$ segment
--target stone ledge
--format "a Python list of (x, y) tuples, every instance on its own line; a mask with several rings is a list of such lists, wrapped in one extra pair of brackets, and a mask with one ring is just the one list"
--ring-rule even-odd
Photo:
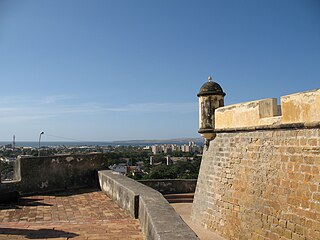
[(320, 89), (317, 89), (308, 91), (296, 93), (281, 97), (282, 117), (282, 123), (285, 124), (290, 123), (313, 122), (320, 121)]
[(216, 109), (215, 114), (215, 128), (218, 129), (229, 128), (250, 127), (264, 125), (271, 125), (278, 124), (280, 120), (280, 109), (277, 103), (277, 99), (271, 98), (266, 99), (248, 102), (227, 106)]
[[(259, 128), (264, 129), (270, 125), (272, 129), (277, 128), (284, 128), (285, 125), (290, 124), (312, 124), (320, 121), (320, 89), (316, 89), (308, 91), (292, 94), (281, 97), (281, 105), (277, 105), (277, 99), (273, 98), (266, 99), (242, 103), (221, 107), (215, 110), (215, 130), (219, 131), (227, 129), (245, 129), (249, 128), (252, 129)], [(280, 127), (273, 127), (277, 125)]]
[(105, 170), (103, 171), (99, 171), (98, 174), (100, 187), (102, 191), (116, 202), (120, 207), (129, 212), (132, 217), (138, 218), (139, 204), (139, 193), (142, 191), (140, 186), (135, 186), (134, 182), (131, 181), (131, 179), (123, 177), (122, 175), (116, 174), (109, 170)]
[(269, 125), (265, 125), (248, 127), (230, 128), (225, 128), (215, 129), (215, 133), (234, 132), (240, 132), (262, 130), (282, 130), (289, 129), (287, 130), (298, 129), (305, 129), (320, 128), (320, 122), (313, 122), (309, 123), (295, 123), (287, 124)]
[(146, 239), (169, 240), (185, 240), (198, 239), (196, 235), (168, 203), (160, 193), (140, 183), (121, 175), (116, 174), (109, 170), (98, 171), (100, 185), (103, 192), (111, 198), (121, 207), (128, 211), (134, 217), (139, 219), (142, 229)]

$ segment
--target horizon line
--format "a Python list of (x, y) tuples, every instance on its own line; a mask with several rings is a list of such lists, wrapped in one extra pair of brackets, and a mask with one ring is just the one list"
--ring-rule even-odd
[[(80, 141), (76, 140), (54, 140), (47, 141), (45, 140), (40, 142), (126, 142), (145, 141), (150, 141), (148, 142), (155, 141), (174, 141), (178, 140), (197, 139), (202, 139), (202, 137), (182, 137), (180, 138), (175, 138), (157, 139), (140, 139), (122, 140), (78, 140)], [(14, 142), (37, 142), (39, 141), (29, 140), (18, 140)], [(12, 138), (11, 140), (0, 140), (0, 142), (12, 142)]]

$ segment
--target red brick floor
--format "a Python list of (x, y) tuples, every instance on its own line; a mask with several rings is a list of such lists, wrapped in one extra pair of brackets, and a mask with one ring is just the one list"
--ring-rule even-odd
[(82, 190), (65, 192), (62, 194), (52, 194), (48, 195), (24, 197), (14, 204), (0, 204), (0, 240), (5, 239), (87, 239), (109, 239), (116, 240), (129, 239), (140, 240), (144, 239), (140, 227), (139, 222), (128, 215), (109, 198), (99, 190), (95, 189), (91, 190)]

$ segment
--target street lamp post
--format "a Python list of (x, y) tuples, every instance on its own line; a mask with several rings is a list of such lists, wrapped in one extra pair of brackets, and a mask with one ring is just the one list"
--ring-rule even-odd
[(38, 153), (38, 157), (40, 157), (40, 148), (41, 136), (45, 133), (42, 131), (39, 136), (39, 144)]

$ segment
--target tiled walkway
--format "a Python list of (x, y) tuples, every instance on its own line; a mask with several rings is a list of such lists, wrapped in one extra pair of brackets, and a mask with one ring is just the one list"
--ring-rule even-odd
[(206, 229), (202, 226), (197, 224), (192, 221), (191, 220), (191, 215), (192, 203), (172, 203), (171, 205), (182, 218), (192, 230), (196, 233), (200, 240), (225, 240), (225, 239), (213, 232), (207, 229)]
[(0, 204), (0, 240), (5, 239), (95, 239), (106, 239), (119, 240), (126, 239), (142, 240), (143, 237), (138, 220), (133, 219), (120, 208), (109, 198), (104, 194), (95, 188), (94, 190), (64, 192), (63, 194), (55, 194), (40, 196), (23, 197), (16, 204)]

